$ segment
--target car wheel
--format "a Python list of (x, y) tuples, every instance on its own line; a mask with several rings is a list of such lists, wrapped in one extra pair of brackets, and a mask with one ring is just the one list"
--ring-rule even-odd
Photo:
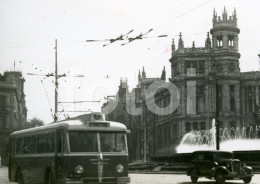
[(55, 177), (53, 172), (49, 172), (47, 175), (46, 182), (46, 184), (55, 184), (56, 182), (55, 181)]
[(224, 184), (225, 182), (224, 174), (220, 171), (219, 170), (216, 174), (215, 178), (216, 182), (216, 183), (220, 184)]
[(197, 169), (193, 168), (190, 173), (190, 176), (192, 183), (196, 183), (198, 179), (198, 174)]
[(252, 176), (248, 176), (250, 177), (247, 177), (243, 179), (244, 183), (248, 184), (249, 183), (251, 182), (252, 178)]
[(20, 184), (24, 184), (24, 180), (23, 176), (22, 171), (20, 168), (17, 174), (17, 183)]

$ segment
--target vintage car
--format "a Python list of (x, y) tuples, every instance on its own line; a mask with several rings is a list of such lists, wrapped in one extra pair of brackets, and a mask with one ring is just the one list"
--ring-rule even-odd
[(204, 177), (210, 179), (215, 179), (217, 183), (221, 184), (226, 182), (224, 180), (241, 179), (246, 183), (250, 183), (253, 175), (252, 174), (252, 168), (244, 163), (241, 163), (240, 160), (236, 159), (233, 158), (233, 154), (231, 152), (221, 151), (194, 151), (193, 154), (192, 166), (188, 169), (187, 175), (190, 176), (192, 183), (196, 183), (199, 177)]

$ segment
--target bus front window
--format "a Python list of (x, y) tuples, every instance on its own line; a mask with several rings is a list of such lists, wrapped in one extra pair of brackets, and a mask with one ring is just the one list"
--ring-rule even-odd
[(77, 131), (71, 131), (73, 132), (69, 132), (70, 151), (71, 152), (98, 152), (97, 139), (97, 135), (95, 132)]
[(106, 132), (101, 132), (99, 133), (100, 137), (100, 143), (101, 151), (104, 152), (126, 152), (126, 144), (125, 135), (124, 133)]

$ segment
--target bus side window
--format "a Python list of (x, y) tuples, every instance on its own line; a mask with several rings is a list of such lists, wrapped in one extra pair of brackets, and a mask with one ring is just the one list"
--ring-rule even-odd
[(54, 150), (55, 146), (54, 148), (55, 144), (55, 134), (54, 133), (50, 133), (46, 135), (46, 153), (50, 153), (54, 152), (55, 148)]
[(36, 151), (36, 136), (32, 136), (31, 139), (31, 148), (30, 152), (33, 153), (37, 152)]
[(29, 153), (30, 149), (30, 137), (26, 137), (24, 138), (24, 142), (23, 153), (25, 154)]
[(64, 150), (64, 142), (63, 144), (64, 140), (64, 135), (63, 131), (57, 131), (57, 151), (58, 153), (62, 153)]
[(40, 135), (38, 135), (37, 142), (37, 153), (45, 153), (45, 147), (46, 139), (45, 141), (46, 135), (44, 134)]
[(17, 138), (16, 141), (16, 153), (18, 154), (22, 154), (23, 152), (23, 138)]

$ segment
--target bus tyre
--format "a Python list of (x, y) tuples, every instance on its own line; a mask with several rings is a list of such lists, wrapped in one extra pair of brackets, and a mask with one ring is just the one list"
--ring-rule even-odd
[(19, 169), (17, 175), (17, 183), (20, 184), (24, 184), (24, 180), (23, 176), (22, 171), (23, 170)]
[(55, 177), (54, 173), (50, 171), (51, 172), (48, 172), (46, 179), (46, 184), (55, 184), (56, 182), (55, 181)]

